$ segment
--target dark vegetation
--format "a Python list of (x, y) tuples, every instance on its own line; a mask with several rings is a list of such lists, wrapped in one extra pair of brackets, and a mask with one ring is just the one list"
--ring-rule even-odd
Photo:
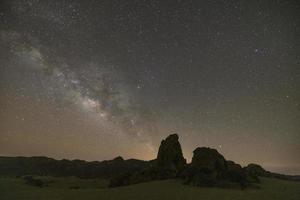
[[(0, 176), (11, 176), (22, 177), (27, 184), (39, 187), (47, 186), (47, 184), (41, 180), (30, 175), (63, 177), (66, 176), (75, 176), (81, 178), (99, 178), (110, 179), (110, 187), (115, 187), (156, 180), (175, 179), (181, 180), (183, 184), (197, 186), (234, 187), (243, 189), (247, 187), (251, 187), (253, 183), (260, 183), (259, 177), (266, 177), (290, 180), (300, 180), (299, 176), (291, 176), (273, 173), (267, 171), (257, 164), (250, 164), (244, 168), (232, 161), (228, 161), (215, 149), (204, 147), (198, 147), (193, 152), (192, 162), (187, 164), (183, 156), (181, 146), (178, 140), (178, 134), (172, 134), (162, 141), (158, 152), (157, 159), (149, 161), (143, 161), (134, 159), (124, 160), (121, 156), (109, 161), (96, 162), (88, 162), (80, 160), (57, 160), (45, 157), (0, 157)], [(71, 189), (79, 189), (75, 187)]]
[(34, 186), (41, 187), (45, 186), (45, 184), (42, 180), (32, 176), (24, 176), (23, 178), (27, 184)]

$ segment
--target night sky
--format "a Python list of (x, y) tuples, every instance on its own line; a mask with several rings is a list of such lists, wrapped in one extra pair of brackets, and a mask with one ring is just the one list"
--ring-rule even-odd
[(241, 1), (144, 1), (140, 0), (130, 1), (42, 1), (34, 0), (22, 1), (0, 0), (0, 156), (46, 156), (56, 158), (95, 160), (111, 159), (119, 155), (125, 158), (151, 159), (155, 158), (161, 140), (169, 134), (178, 133), (185, 157), (190, 160), (194, 149), (199, 146), (208, 146), (216, 149), (228, 159), (233, 160), (243, 165), (253, 162), (260, 164), (268, 170), (290, 174), (300, 174), (300, 86), (300, 46), (299, 36), (300, 6), (299, 2), (286, 0), (268, 1), (247, 0)]

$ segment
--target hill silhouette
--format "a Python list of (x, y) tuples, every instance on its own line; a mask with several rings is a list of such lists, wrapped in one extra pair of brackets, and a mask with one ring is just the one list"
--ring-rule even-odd
[(144, 161), (135, 159), (131, 159), (125, 160), (121, 157), (118, 157), (112, 160), (104, 161), (97, 161), (89, 162), (81, 160), (56, 160), (51, 158), (43, 157), (0, 157), (0, 175), (9, 176), (39, 175), (40, 176), (75, 176), (81, 178), (108, 178), (131, 171), (139, 170), (148, 166), (149, 161)]
[(87, 162), (82, 160), (57, 160), (45, 157), (0, 157), (0, 176), (22, 176), (31, 175), (64, 177), (65, 176), (75, 176), (81, 178), (101, 178), (110, 179), (110, 186), (115, 187), (156, 180), (172, 179), (176, 178), (182, 180), (183, 184), (198, 186), (206, 186), (231, 187), (234, 185), (243, 188), (249, 186), (254, 182), (260, 182), (259, 177), (270, 177), (291, 180), (300, 180), (300, 176), (292, 176), (274, 173), (267, 171), (257, 164), (250, 164), (244, 168), (232, 161), (228, 161), (215, 149), (204, 147), (198, 147), (193, 152), (193, 157), (191, 163), (186, 163), (186, 159), (183, 156), (181, 146), (179, 142), (179, 136), (176, 134), (172, 134), (162, 141), (156, 159), (149, 161), (145, 161), (134, 159), (125, 160), (119, 156), (112, 160)]

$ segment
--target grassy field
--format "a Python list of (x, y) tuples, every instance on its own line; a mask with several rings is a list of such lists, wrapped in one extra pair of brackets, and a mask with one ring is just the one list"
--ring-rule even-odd
[[(48, 182), (48, 186), (41, 188), (25, 184), (24, 179), (10, 178), (0, 178), (0, 200), (26, 200), (30, 199), (45, 200), (72, 200), (81, 199), (88, 200), (95, 199), (99, 200), (103, 199), (114, 200), (136, 200), (140, 199), (147, 200), (171, 199), (180, 200), (198, 199), (213, 200), (221, 199), (224, 200), (277, 200), (300, 200), (300, 183), (275, 179), (263, 178), (259, 189), (237, 190), (233, 189), (205, 188), (186, 186), (175, 180), (158, 181), (116, 188), (104, 188), (107, 184), (106, 181), (94, 179), (90, 180), (84, 180), (73, 177), (67, 178), (58, 178), (44, 177), (44, 181)], [(75, 187), (80, 189), (70, 189)]]

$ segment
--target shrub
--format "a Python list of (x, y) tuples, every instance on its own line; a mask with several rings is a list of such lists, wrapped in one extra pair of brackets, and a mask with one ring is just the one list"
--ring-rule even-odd
[(25, 180), (26, 184), (38, 187), (42, 187), (44, 186), (44, 182), (42, 180), (35, 178), (31, 176), (26, 176), (22, 178)]

